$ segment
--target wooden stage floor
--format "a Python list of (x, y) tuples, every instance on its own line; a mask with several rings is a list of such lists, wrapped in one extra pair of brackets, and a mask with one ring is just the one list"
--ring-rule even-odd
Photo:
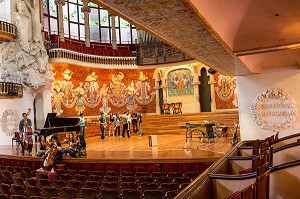
[[(184, 149), (185, 143), (186, 145), (185, 135), (182, 134), (178, 135), (157, 135), (158, 142), (157, 146), (149, 146), (149, 137), (146, 135), (140, 137), (133, 133), (130, 138), (124, 137), (126, 138), (108, 136), (103, 140), (98, 137), (91, 137), (86, 139), (87, 145), (87, 158), (73, 158), (63, 157), (63, 161), (71, 163), (151, 163), (212, 163), (220, 158), (231, 149), (231, 145), (229, 139), (223, 138), (217, 138), (214, 143), (203, 143), (195, 139), (190, 144), (190, 148)], [(27, 151), (23, 157), (16, 146), (7, 145), (5, 146), (0, 146), (0, 157), (4, 158), (23, 159), (29, 159), (33, 161), (42, 160), (42, 158), (36, 157), (35, 146), (33, 148), (33, 156), (28, 156)]]

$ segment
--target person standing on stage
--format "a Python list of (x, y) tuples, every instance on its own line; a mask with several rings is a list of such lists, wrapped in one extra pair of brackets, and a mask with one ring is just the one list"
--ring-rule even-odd
[(105, 117), (103, 112), (101, 112), (101, 117), (99, 119), (100, 127), (101, 135), (101, 139), (105, 139), (105, 133), (106, 121), (106, 117)]
[(116, 115), (114, 119), (115, 129), (114, 135), (116, 136), (120, 136), (120, 118), (118, 113), (116, 113)]
[(141, 115), (140, 111), (138, 111), (137, 118), (138, 126), (137, 124), (138, 128), (139, 136), (142, 136), (142, 113)]
[(111, 114), (110, 112), (109, 121), (109, 138), (110, 136), (111, 131), (113, 136), (114, 135), (116, 135), (114, 133), (115, 121), (114, 122), (115, 119), (112, 112)]
[[(32, 137), (32, 128), (31, 130), (32, 123), (30, 119), (28, 118), (27, 117), (27, 113), (23, 113), (22, 115), (23, 119), (20, 121), (19, 126), (19, 130), (21, 134), (21, 143), (22, 149), (21, 153), (24, 154), (24, 150), (27, 150), (29, 154), (30, 155), (31, 155), (33, 142)], [(29, 130), (31, 131), (29, 134)]]
[(128, 120), (129, 119), (128, 116), (128, 112), (124, 112), (124, 114), (122, 118), (123, 124), (122, 137), (125, 137), (125, 130), (127, 133), (128, 139), (130, 137), (129, 133), (129, 129)]
[(79, 122), (80, 130), (80, 135), (83, 135), (85, 138), (85, 120), (83, 116), (83, 113), (80, 113), (80, 118)]
[(137, 116), (136, 112), (133, 112), (131, 115), (131, 120), (133, 133), (137, 133), (138, 132), (137, 123), (138, 123)]

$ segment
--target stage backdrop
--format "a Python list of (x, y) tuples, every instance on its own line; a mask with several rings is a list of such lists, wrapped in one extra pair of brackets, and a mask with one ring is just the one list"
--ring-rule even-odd
[(55, 81), (54, 81), (51, 89), (52, 97), (52, 110), (62, 117), (69, 117), (78, 116), (79, 113), (83, 112), (85, 116), (99, 116), (101, 111), (106, 114), (111, 112), (115, 113), (117, 112), (123, 114), (124, 111), (136, 111), (141, 110), (142, 112), (155, 113), (155, 95), (153, 75), (154, 69), (104, 69), (85, 67), (62, 63), (52, 64)]

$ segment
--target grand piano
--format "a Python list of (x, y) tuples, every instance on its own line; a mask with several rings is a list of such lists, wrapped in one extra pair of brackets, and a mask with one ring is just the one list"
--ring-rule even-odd
[(43, 128), (37, 129), (36, 128), (36, 133), (38, 136), (43, 135), (47, 136), (58, 133), (67, 132), (80, 132), (79, 122), (79, 118), (64, 118), (56, 117), (56, 113), (48, 113), (45, 123)]

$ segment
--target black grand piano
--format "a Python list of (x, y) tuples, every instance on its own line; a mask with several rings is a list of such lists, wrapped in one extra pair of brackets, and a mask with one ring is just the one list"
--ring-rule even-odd
[(56, 113), (48, 113), (44, 126), (44, 128), (36, 129), (36, 135), (38, 136), (42, 135), (47, 136), (58, 133), (67, 132), (80, 132), (79, 122), (79, 118), (64, 118), (56, 117)]

